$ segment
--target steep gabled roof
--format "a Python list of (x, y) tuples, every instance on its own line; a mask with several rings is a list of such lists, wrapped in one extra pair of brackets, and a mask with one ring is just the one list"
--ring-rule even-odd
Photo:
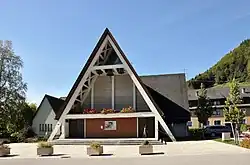
[(63, 111), (68, 103), (73, 94), (80, 82), (85, 73), (89, 67), (97, 52), (104, 40), (107, 36), (109, 36), (126, 62), (133, 73), (136, 77), (137, 79), (144, 89), (144, 90), (150, 98), (153, 103), (161, 115), (163, 115), (163, 113), (151, 97), (150, 94), (144, 86), (142, 81), (138, 75), (129, 61), (124, 53), (108, 28), (106, 28), (95, 47), (86, 63), (79, 75), (77, 79), (74, 84), (65, 100), (65, 102), (56, 115), (56, 119), (58, 120), (63, 112)]
[(76, 81), (70, 91), (66, 99), (64, 104), (61, 108), (56, 115), (56, 119), (59, 119), (56, 126), (53, 130), (48, 140), (49, 141), (53, 140), (54, 136), (55, 138), (56, 133), (59, 129), (60, 125), (64, 119), (65, 115), (70, 111), (70, 108), (74, 102), (77, 96), (77, 91), (78, 93), (80, 89), (80, 85), (81, 81), (87, 79), (85, 78), (89, 73), (89, 69), (91, 69), (96, 61), (100, 54), (97, 54), (97, 53), (101, 47), (104, 42), (105, 41), (109, 42), (111, 46), (112, 47), (123, 64), (126, 70), (130, 76), (136, 87), (140, 92), (145, 101), (148, 105), (149, 106), (151, 111), (155, 114), (155, 117), (159, 122), (172, 140), (175, 141), (175, 138), (163, 119), (164, 114), (155, 102), (148, 90), (145, 86), (133, 67), (122, 50), (117, 42), (109, 30), (106, 28), (90, 56), (82, 70), (79, 75)]
[(61, 107), (64, 103), (64, 100), (58, 98), (48, 95), (44, 96), (47, 98), (52, 108), (55, 113), (56, 114), (57, 114)]
[(45, 99), (47, 99), (53, 110), (56, 115), (62, 106), (64, 102), (64, 100), (57, 98), (53, 96), (51, 96), (47, 94), (46, 93), (42, 100), (38, 108), (37, 109), (37, 110), (34, 115), (34, 118), (38, 112), (39, 111), (41, 106), (43, 103)]
[(63, 112), (65, 108), (73, 94), (75, 90), (79, 84), (82, 78), (89, 67), (93, 59), (94, 59), (95, 55), (103, 42), (107, 35), (110, 34), (109, 30), (106, 28), (103, 34), (99, 40), (91, 54), (83, 68), (80, 73), (78, 77), (73, 85), (73, 86), (70, 91), (65, 100), (65, 102), (58, 112), (56, 114), (56, 119), (58, 120)]

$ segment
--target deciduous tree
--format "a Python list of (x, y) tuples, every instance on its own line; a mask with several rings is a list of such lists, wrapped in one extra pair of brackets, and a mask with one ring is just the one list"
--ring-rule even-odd
[(194, 113), (197, 117), (200, 124), (202, 124), (202, 128), (207, 122), (209, 117), (211, 117), (213, 113), (214, 109), (213, 110), (212, 105), (210, 100), (207, 96), (207, 90), (203, 84), (202, 82), (201, 87), (198, 92), (198, 103), (197, 107), (194, 112)]
[(11, 41), (0, 41), (0, 131), (2, 134), (6, 132), (10, 134), (15, 132), (23, 127), (23, 118), (20, 107), (24, 104), (25, 100), (25, 93), (27, 89), (27, 84), (23, 82), (21, 71), (22, 67), (23, 67), (23, 63), (20, 57), (15, 54), (13, 50)]
[(229, 84), (230, 89), (228, 97), (226, 99), (225, 103), (224, 112), (225, 120), (234, 123), (242, 123), (243, 120), (245, 116), (245, 114), (237, 105), (241, 103), (242, 101), (240, 95), (239, 85), (237, 81), (234, 78)]

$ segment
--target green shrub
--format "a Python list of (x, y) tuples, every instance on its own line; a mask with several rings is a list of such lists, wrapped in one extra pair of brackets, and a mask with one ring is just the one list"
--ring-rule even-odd
[(204, 130), (200, 128), (195, 128), (197, 129), (189, 129), (189, 136), (195, 140), (198, 140), (203, 138), (203, 136)]
[(15, 132), (10, 135), (10, 141), (13, 142), (23, 142), (25, 139), (25, 137), (22, 131), (18, 132)]
[(35, 134), (31, 127), (27, 127), (29, 128), (24, 128), (21, 130), (17, 132), (12, 133), (10, 136), (10, 141), (13, 142), (25, 142), (26, 137), (27, 138), (30, 138), (35, 136)]
[(246, 138), (242, 140), (240, 144), (240, 146), (246, 148), (250, 149), (250, 138)]
[(91, 148), (95, 149), (99, 149), (101, 146), (101, 144), (97, 142), (92, 142), (90, 145)]
[(38, 137), (38, 141), (47, 141), (49, 139), (46, 137)]
[(243, 132), (247, 131), (247, 125), (245, 124), (241, 124), (240, 127), (240, 131)]
[(38, 144), (38, 148), (50, 148), (54, 146), (50, 143), (48, 142), (39, 142)]
[(149, 141), (147, 141), (147, 140), (143, 142), (142, 145), (149, 145), (150, 144)]

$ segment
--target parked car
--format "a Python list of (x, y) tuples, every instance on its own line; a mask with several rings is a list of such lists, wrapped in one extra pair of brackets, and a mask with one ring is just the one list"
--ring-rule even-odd
[(206, 136), (215, 137), (220, 136), (221, 138), (222, 133), (225, 132), (230, 132), (232, 135), (232, 131), (231, 127), (227, 126), (219, 125), (216, 125), (212, 126), (206, 126), (204, 130), (205, 137)]

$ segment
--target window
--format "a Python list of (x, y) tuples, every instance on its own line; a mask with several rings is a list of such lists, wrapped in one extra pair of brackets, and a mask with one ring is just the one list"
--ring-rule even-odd
[(44, 131), (44, 124), (42, 124), (42, 131)]
[(220, 110), (216, 109), (213, 113), (213, 115), (217, 115), (215, 116), (220, 115), (221, 115), (220, 112)]
[(214, 123), (214, 125), (221, 125), (221, 121), (219, 120), (215, 120)]
[(209, 126), (210, 125), (210, 121), (207, 121), (207, 124), (205, 125)]
[(50, 124), (39, 124), (39, 131), (42, 132), (48, 132), (46, 131), (51, 132), (52, 132), (52, 126), (54, 125)]

